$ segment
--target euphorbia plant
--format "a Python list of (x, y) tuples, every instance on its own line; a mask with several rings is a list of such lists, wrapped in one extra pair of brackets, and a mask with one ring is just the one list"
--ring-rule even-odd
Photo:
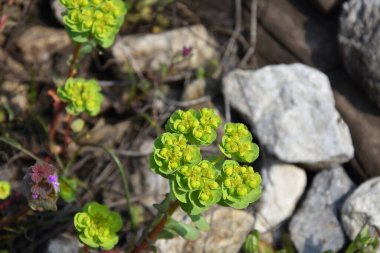
[(118, 241), (118, 237), (116, 234), (122, 227), (122, 220), (120, 215), (116, 212), (109, 211), (107, 207), (96, 202), (91, 202), (85, 206), (83, 211), (76, 214), (74, 218), (74, 223), (75, 227), (78, 232), (78, 236), (82, 242), (91, 247), (96, 248), (100, 247), (105, 250), (111, 249), (116, 245)]
[[(168, 179), (170, 183), (170, 192), (162, 204), (157, 206), (161, 218), (146, 237), (141, 239), (132, 252), (139, 252), (147, 248), (151, 242), (160, 237), (169, 237), (178, 234), (187, 239), (196, 239), (197, 229), (207, 229), (208, 225), (201, 214), (214, 205), (228, 206), (238, 209), (245, 208), (259, 198), (261, 193), (261, 176), (249, 165), (244, 165), (240, 163), (250, 163), (257, 159), (259, 152), (258, 146), (252, 142), (252, 136), (245, 124), (237, 123), (227, 123), (224, 127), (224, 134), (219, 145), (221, 156), (202, 157), (200, 147), (212, 144), (217, 138), (217, 129), (222, 121), (213, 109), (204, 108), (198, 111), (191, 109), (187, 111), (178, 110), (172, 114), (165, 127), (166, 132), (159, 136), (154, 143), (154, 149), (150, 159), (150, 164), (152, 171)], [(194, 227), (175, 221), (169, 217), (179, 205), (186, 212), (194, 223)]]

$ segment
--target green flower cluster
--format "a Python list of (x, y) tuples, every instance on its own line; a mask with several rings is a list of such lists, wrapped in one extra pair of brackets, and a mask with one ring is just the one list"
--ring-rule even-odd
[(87, 80), (80, 78), (69, 78), (63, 86), (58, 87), (57, 92), (58, 96), (62, 101), (67, 103), (66, 109), (69, 114), (76, 115), (82, 112), (85, 112), (92, 116), (94, 116), (98, 114), (100, 110), (101, 104), (103, 100), (103, 96), (100, 91), (101, 91), (101, 87), (96, 80)]
[(252, 162), (258, 158), (259, 153), (259, 149), (258, 145), (252, 142), (252, 135), (244, 124), (238, 123), (226, 123), (224, 129), (224, 136), (222, 137), (222, 141), (219, 145), (220, 150), (229, 158), (235, 159), (240, 162), (244, 162), (248, 163)]
[(219, 116), (214, 113), (216, 112), (212, 109), (204, 108), (199, 111), (196, 111), (191, 109), (187, 111), (178, 110), (172, 114), (166, 125), (166, 130), (172, 132), (177, 133), (184, 134), (189, 141), (194, 144), (199, 145), (208, 145), (214, 142), (217, 136), (216, 131), (220, 124), (221, 124), (221, 120)]
[(222, 204), (233, 207), (239, 209), (245, 208), (251, 203), (257, 200), (260, 195), (261, 189), (261, 179), (260, 174), (254, 171), (253, 167), (245, 165), (243, 166), (239, 165), (239, 163), (233, 160), (226, 160), (222, 166), (222, 177), (221, 175), (223, 197), (222, 200)]
[(221, 124), (221, 120), (212, 109), (204, 108), (198, 111), (191, 109), (186, 111), (178, 110), (172, 114), (166, 125), (167, 132), (158, 137), (154, 144), (154, 150), (150, 160), (150, 164), (153, 171), (169, 179), (172, 193), (180, 203), (182, 209), (191, 215), (198, 215), (205, 211), (211, 206), (215, 204), (234, 207), (239, 209), (244, 208), (258, 199), (261, 193), (261, 176), (250, 166), (242, 166), (237, 162), (253, 162), (258, 156), (259, 150), (257, 145), (252, 142), (252, 136), (245, 125), (236, 123), (226, 123), (225, 128), (225, 134), (219, 146), (225, 156), (233, 160), (224, 160), (222, 156), (217, 158), (213, 157), (202, 161), (199, 145), (208, 145), (215, 141), (217, 128)]
[(2, 180), (0, 180), (0, 200), (4, 200), (5, 199), (10, 195), (11, 189), (11, 185), (8, 181)]
[(100, 204), (95, 202), (91, 202), (85, 206), (83, 212), (76, 213), (74, 217), (74, 224), (77, 231), (79, 235), (81, 242), (93, 248), (101, 248), (104, 250), (110, 250), (116, 245), (118, 241), (118, 237), (116, 233), (122, 228), (122, 219), (119, 213), (110, 211), (106, 206)]
[(91, 37), (104, 48), (110, 47), (114, 41), (115, 37), (123, 23), (125, 15), (127, 11), (125, 3), (121, 0), (60, 0), (61, 4), (68, 9), (63, 13), (63, 18), (67, 31), (74, 41), (81, 43), (87, 42)]
[(210, 161), (204, 160), (195, 165), (185, 166), (182, 167), (171, 181), (171, 188), (175, 196), (181, 203), (182, 208), (191, 215), (199, 214), (208, 209), (212, 205), (217, 203), (221, 200), (222, 194), (220, 183), (216, 180), (220, 177), (220, 172)]
[(189, 145), (184, 135), (175, 133), (164, 133), (155, 140), (154, 147), (154, 151), (151, 157), (150, 162), (151, 167), (155, 173), (157, 173), (167, 178), (181, 167), (185, 165), (189, 165), (198, 163), (201, 159), (200, 148), (194, 145)]

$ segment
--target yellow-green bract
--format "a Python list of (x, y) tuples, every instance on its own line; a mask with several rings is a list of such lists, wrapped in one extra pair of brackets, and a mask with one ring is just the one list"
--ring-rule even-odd
[(220, 204), (230, 206), (239, 209), (246, 208), (249, 204), (254, 202), (260, 197), (261, 191), (261, 182), (262, 180), (260, 174), (254, 171), (253, 167), (246, 165), (242, 166), (237, 162), (233, 160), (225, 160), (222, 166), (221, 185), (222, 183), (222, 199)]
[(176, 133), (184, 134), (189, 141), (190, 142), (197, 145), (208, 145), (214, 142), (217, 136), (216, 131), (220, 124), (221, 124), (221, 120), (219, 116), (215, 114), (215, 110), (207, 108), (202, 108), (199, 112), (191, 109), (187, 111), (178, 110), (172, 114), (165, 127), (167, 131), (171, 132)]
[(224, 129), (225, 134), (224, 134), (222, 141), (219, 145), (220, 150), (229, 158), (235, 159), (240, 162), (244, 162), (249, 163), (255, 161), (259, 155), (259, 149), (258, 145), (252, 142), (252, 136), (245, 125), (240, 123), (226, 123)]
[(172, 191), (181, 204), (182, 208), (191, 215), (196, 215), (201, 213), (206, 210), (212, 205), (217, 203), (221, 200), (222, 194), (221, 186), (218, 180), (220, 173), (211, 162), (204, 160), (195, 165), (189, 165), (182, 166), (176, 174), (170, 181)]
[(103, 101), (103, 96), (100, 92), (101, 88), (96, 80), (87, 80), (80, 78), (69, 78), (63, 86), (58, 87), (57, 93), (59, 98), (63, 101), (67, 103), (66, 110), (69, 114), (76, 115), (82, 112), (85, 112), (92, 116), (95, 116), (99, 113), (102, 101)]
[(154, 147), (154, 151), (151, 157), (150, 162), (151, 168), (157, 173), (165, 177), (169, 177), (169, 175), (174, 173), (176, 170), (184, 165), (194, 164), (199, 162), (201, 160), (201, 156), (199, 147), (194, 145), (189, 145), (185, 136), (181, 134), (171, 133), (164, 133), (155, 140)]
[(114, 41), (115, 37), (123, 23), (125, 15), (127, 11), (125, 4), (122, 0), (60, 0), (61, 4), (67, 8), (63, 15), (63, 19), (67, 30), (71, 38), (75, 41), (81, 43), (87, 42), (89, 39), (93, 39), (104, 48), (110, 47)]
[(122, 219), (119, 213), (110, 211), (107, 207), (96, 202), (92, 202), (87, 204), (82, 212), (77, 213), (74, 217), (74, 223), (75, 227), (78, 232), (81, 242), (93, 248), (101, 248), (105, 250), (109, 250), (113, 248), (117, 243), (119, 238), (116, 233), (122, 228)]
[(11, 188), (11, 186), (9, 182), (4, 180), (0, 180), (0, 199), (3, 200), (7, 198), (10, 194)]

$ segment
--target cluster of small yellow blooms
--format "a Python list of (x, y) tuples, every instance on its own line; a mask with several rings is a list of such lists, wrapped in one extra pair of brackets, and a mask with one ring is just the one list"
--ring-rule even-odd
[(7, 198), (10, 194), (11, 190), (11, 186), (9, 182), (4, 180), (0, 180), (0, 200), (3, 200)]
[(216, 115), (213, 109), (204, 108), (199, 111), (196, 111), (191, 109), (187, 111), (178, 110), (172, 114), (166, 125), (166, 130), (172, 132), (184, 134), (189, 140), (191, 142), (198, 145), (208, 145), (215, 141), (216, 137), (216, 130), (221, 123), (220, 117)]
[(169, 179), (171, 191), (180, 203), (182, 209), (191, 215), (199, 215), (214, 204), (218, 204), (241, 209), (246, 207), (260, 196), (261, 190), (261, 177), (251, 166), (241, 165), (237, 162), (251, 163), (258, 157), (259, 150), (256, 144), (252, 143), (252, 136), (247, 127), (239, 123), (227, 123), (224, 128), (225, 133), (219, 146), (224, 156), (235, 160), (224, 160), (223, 155), (219, 157), (210, 157), (206, 160), (202, 160), (200, 145), (208, 145), (216, 140), (216, 131), (221, 123), (221, 119), (213, 109), (204, 108), (198, 111), (191, 109), (186, 111), (178, 110), (172, 114), (165, 126), (167, 132), (158, 137), (155, 142), (150, 164), (153, 171)]
[(96, 202), (92, 202), (85, 206), (83, 212), (76, 213), (74, 219), (74, 223), (75, 227), (78, 232), (80, 240), (87, 245), (93, 248), (101, 248), (105, 250), (109, 250), (113, 248), (117, 243), (119, 238), (116, 233), (122, 228), (122, 220), (120, 215), (116, 212), (109, 211), (107, 207)]
[(245, 125), (240, 123), (227, 123), (224, 128), (225, 134), (222, 139), (222, 141), (219, 146), (221, 150), (228, 158), (232, 158), (238, 161), (245, 162), (250, 162), (256, 159), (258, 155), (259, 148), (256, 144), (252, 142), (252, 136)]
[(90, 37), (95, 39), (97, 43), (104, 47), (109, 47), (113, 42), (115, 37), (123, 23), (126, 12), (126, 6), (122, 0), (59, 0), (67, 9), (63, 16), (64, 22), (69, 33), (75, 42), (86, 42)]
[(178, 188), (184, 190), (199, 191), (199, 199), (206, 204), (210, 204), (211, 201), (215, 203), (220, 200), (217, 198), (215, 202), (215, 190), (218, 190), (220, 187), (216, 180), (217, 176), (216, 170), (213, 164), (205, 159), (196, 165), (184, 166), (179, 170), (179, 183), (184, 181), (187, 183), (180, 188)]
[(200, 150), (198, 146), (193, 145), (189, 145), (185, 136), (181, 134), (171, 133), (163, 133), (155, 142), (155, 149), (150, 162), (152, 168), (158, 173), (165, 177), (166, 177), (178, 169), (182, 166), (188, 164), (195, 164), (201, 160)]
[(261, 177), (260, 177), (259, 173), (255, 172), (252, 166), (246, 166), (248, 165), (241, 166), (236, 161), (230, 160), (226, 160), (223, 165), (222, 175), (223, 181), (223, 186), (227, 191), (226, 193), (233, 198), (240, 198), (245, 196), (252, 190), (256, 188), (260, 185), (261, 181)]
[(94, 116), (98, 114), (100, 110), (101, 104), (103, 100), (103, 96), (100, 92), (101, 88), (96, 80), (87, 80), (80, 78), (69, 78), (66, 82), (64, 86), (58, 87), (57, 93), (59, 97), (62, 101), (67, 103), (66, 109), (69, 114), (76, 115), (82, 112), (85, 112), (92, 116)]

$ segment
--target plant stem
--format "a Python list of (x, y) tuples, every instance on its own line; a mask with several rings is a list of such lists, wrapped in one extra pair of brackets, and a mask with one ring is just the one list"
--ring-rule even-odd
[[(59, 120), (63, 112), (65, 107), (58, 97), (55, 91), (51, 90), (47, 93), (53, 98), (54, 104), (54, 115), (52, 123), (50, 126), (49, 133), (50, 138), (51, 142), (55, 143), (54, 139), (57, 127), (58, 127)], [(76, 43), (72, 54), (72, 58), (70, 62), (69, 71), (68, 69), (67, 79), (72, 77), (76, 75), (77, 73), (76, 63), (77, 63), (80, 53), (80, 49), (82, 45), (81, 43)], [(52, 152), (51, 148), (50, 149)]]
[(138, 244), (132, 249), (131, 253), (138, 253), (143, 251), (147, 249), (150, 243), (155, 241), (163, 229), (168, 219), (174, 212), (178, 207), (179, 206), (179, 202), (180, 201), (176, 200), (172, 202), (171, 202), (169, 206), (166, 214), (162, 216), (158, 224), (156, 224), (147, 236)]
[(81, 43), (76, 43), (72, 56), (72, 58), (70, 62), (70, 65), (67, 77), (68, 78), (75, 76), (77, 74), (76, 63), (79, 57), (80, 51), (80, 49), (82, 45)]

